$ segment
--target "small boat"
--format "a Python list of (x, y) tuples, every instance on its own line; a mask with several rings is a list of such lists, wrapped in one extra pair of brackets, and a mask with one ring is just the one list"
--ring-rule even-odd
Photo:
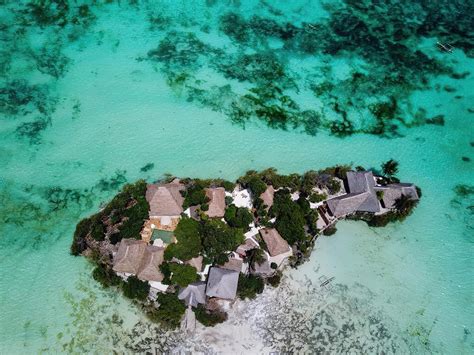
[(442, 43), (438, 41), (437, 44), (438, 49), (444, 52), (448, 53), (452, 53), (454, 47), (452, 46), (448, 43)]

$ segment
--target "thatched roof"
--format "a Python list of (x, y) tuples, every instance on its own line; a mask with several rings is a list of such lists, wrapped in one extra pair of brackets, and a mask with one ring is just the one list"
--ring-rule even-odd
[(183, 211), (182, 204), (183, 206), (184, 199), (180, 192), (186, 187), (177, 180), (174, 180), (173, 182), (165, 184), (151, 184), (147, 186), (146, 198), (150, 206), (150, 217), (173, 216), (179, 216)]
[(184, 263), (192, 266), (198, 271), (196, 272), (201, 272), (202, 270), (203, 256), (199, 256), (186, 261)]
[(141, 261), (137, 277), (142, 280), (149, 281), (153, 281), (160, 282), (163, 280), (163, 276), (159, 269), (159, 267), (162, 263), (164, 259), (164, 248), (148, 245), (145, 250), (143, 257)]
[(236, 295), (239, 277), (239, 272), (231, 270), (221, 268), (217, 267), (211, 267), (208, 278), (206, 292), (207, 296), (212, 297), (216, 297), (224, 299), (234, 299)]
[(113, 270), (122, 273), (137, 274), (139, 267), (147, 246), (146, 242), (141, 240), (129, 239), (122, 239), (119, 245), (118, 250), (114, 257), (113, 264)]
[(404, 183), (398, 183), (396, 184), (390, 184), (386, 186), (379, 187), (375, 187), (375, 190), (383, 192), (383, 202), (386, 208), (394, 208), (396, 200), (400, 198), (402, 194), (409, 197), (414, 200), (418, 200), (419, 198), (416, 190), (416, 186), (414, 184)]
[(247, 238), (244, 243), (239, 246), (236, 250), (236, 252), (240, 255), (246, 255), (246, 252), (249, 250), (254, 249), (259, 247), (259, 245), (254, 239), (250, 237), (251, 238)]
[(243, 260), (232, 257), (231, 256), (227, 262), (220, 266), (222, 268), (235, 271), (240, 272), (242, 268)]
[(180, 290), (178, 294), (179, 299), (184, 301), (186, 305), (190, 305), (193, 307), (197, 307), (199, 303), (204, 305), (206, 302), (206, 282), (199, 282), (191, 283), (186, 287)]
[(214, 217), (221, 218), (224, 216), (226, 204), (225, 206), (225, 189), (221, 187), (216, 188), (205, 188), (206, 195), (209, 199), (209, 209), (204, 213), (208, 216), (212, 218)]
[(265, 228), (260, 230), (260, 234), (262, 237), (267, 247), (268, 251), (271, 256), (276, 256), (290, 251), (290, 248), (286, 240), (282, 238), (276, 229), (272, 228)]
[(266, 208), (267, 212), (272, 205), (273, 205), (274, 195), (275, 190), (272, 185), (269, 185), (265, 191), (260, 195), (260, 197), (263, 201), (264, 205), (268, 206)]

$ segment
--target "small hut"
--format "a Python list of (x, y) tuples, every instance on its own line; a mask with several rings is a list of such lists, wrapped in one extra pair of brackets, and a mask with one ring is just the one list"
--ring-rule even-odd
[(272, 185), (268, 185), (266, 189), (260, 196), (260, 197), (263, 201), (263, 203), (266, 207), (265, 209), (268, 211), (272, 206), (273, 205), (274, 195), (275, 190)]
[(151, 184), (147, 186), (146, 198), (150, 206), (149, 215), (150, 219), (155, 224), (157, 229), (174, 230), (180, 218), (180, 216), (183, 211), (183, 206), (184, 198), (180, 192), (186, 188), (177, 178), (170, 183), (164, 184)]
[(225, 201), (225, 189), (221, 187), (216, 188), (206, 188), (205, 191), (206, 195), (209, 199), (209, 208), (205, 213), (208, 217), (213, 218), (222, 218), (224, 215), (226, 206)]
[(185, 304), (189, 306), (196, 307), (200, 304), (206, 304), (206, 282), (195, 282), (190, 284), (186, 287), (181, 289), (178, 294), (178, 298), (181, 300), (184, 300)]
[(281, 236), (275, 228), (265, 228), (260, 230), (260, 233), (267, 247), (269, 253), (271, 257), (276, 256), (287, 253), (292, 250), (291, 249), (286, 240), (281, 237)]

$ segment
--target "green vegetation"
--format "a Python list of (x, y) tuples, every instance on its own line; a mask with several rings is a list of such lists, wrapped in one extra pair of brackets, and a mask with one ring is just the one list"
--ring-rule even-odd
[(253, 216), (247, 208), (241, 207), (237, 207), (233, 204), (232, 204), (226, 208), (224, 218), (227, 223), (233, 228), (241, 228), (245, 232), (249, 230), (249, 225), (253, 220)]
[(312, 193), (309, 197), (309, 201), (313, 203), (316, 203), (321, 202), (327, 199), (329, 197), (326, 194), (322, 193), (323, 194), (316, 193)]
[(94, 279), (95, 280), (100, 283), (103, 287), (116, 286), (120, 285), (121, 282), (121, 278), (117, 276), (115, 272), (111, 269), (105, 265), (101, 264), (98, 264), (93, 271), (92, 275)]
[(274, 197), (274, 204), (270, 210), (270, 214), (276, 217), (275, 227), (283, 238), (291, 245), (302, 242), (306, 240), (306, 235), (304, 227), (305, 223), (304, 214), (299, 204), (291, 200), (290, 192), (286, 189), (275, 192)]
[(282, 274), (281, 272), (277, 272), (272, 276), (266, 279), (267, 283), (271, 285), (271, 286), (275, 288), (276, 287), (280, 284), (281, 280)]
[(264, 289), (264, 283), (262, 278), (252, 275), (247, 275), (239, 274), (239, 279), (237, 293), (240, 299), (244, 299), (248, 298), (253, 299), (257, 296), (255, 295), (262, 293)]
[(170, 260), (174, 257), (184, 261), (198, 256), (202, 249), (199, 227), (199, 222), (195, 221), (194, 219), (183, 217), (179, 222), (174, 232), (177, 242), (176, 244), (172, 244), (167, 247), (165, 251), (165, 259)]
[(141, 239), (140, 232), (143, 226), (144, 222), (148, 217), (149, 205), (145, 198), (146, 188), (146, 183), (144, 180), (140, 180), (135, 183), (125, 185), (122, 190), (105, 208), (101, 213), (105, 218), (109, 218), (113, 221), (118, 222), (117, 225), (119, 232), (115, 234), (111, 241), (114, 244), (125, 238)]
[(253, 171), (248, 171), (245, 176), (239, 178), (239, 182), (246, 188), (249, 189), (252, 194), (254, 199), (259, 197), (265, 191), (267, 187), (265, 183), (259, 174)]
[(191, 206), (201, 205), (206, 203), (209, 202), (209, 199), (206, 195), (204, 188), (203, 188), (199, 186), (192, 186), (186, 191), (185, 195), (185, 199), (183, 204), (183, 208), (186, 209)]
[(185, 287), (191, 283), (200, 279), (194, 267), (189, 265), (183, 264), (171, 263), (169, 266), (172, 274), (171, 277), (171, 283), (177, 285), (181, 287)]
[(325, 229), (324, 228), (323, 235), (328, 236), (334, 235), (337, 231), (337, 228), (333, 225), (330, 226)]
[(163, 293), (159, 293), (157, 297), (157, 302), (159, 303), (159, 307), (149, 312), (148, 315), (151, 320), (159, 323), (166, 328), (175, 329), (179, 327), (181, 319), (185, 312), (186, 308), (183, 302), (179, 300), (175, 294)]
[(395, 209), (387, 213), (380, 215), (370, 215), (369, 218), (365, 218), (369, 226), (377, 227), (381, 227), (385, 226), (389, 223), (399, 221), (403, 221), (412, 213), (418, 202), (418, 201), (413, 200), (408, 196), (402, 194), (400, 198), (395, 201)]
[(266, 257), (264, 252), (263, 249), (259, 248), (253, 248), (255, 249), (251, 249), (246, 252), (245, 260), (249, 265), (249, 270), (251, 270), (255, 271), (255, 266), (256, 264), (260, 265), (266, 261)]
[(214, 326), (217, 324), (222, 323), (227, 320), (227, 313), (219, 311), (211, 311), (206, 309), (203, 305), (199, 304), (198, 307), (193, 309), (197, 320), (202, 324), (205, 326), (210, 327)]
[(205, 255), (211, 262), (219, 264), (225, 263), (228, 259), (227, 254), (228, 252), (236, 249), (239, 245), (243, 243), (244, 239), (243, 233), (241, 229), (236, 229), (232, 228), (222, 221), (215, 219), (201, 221), (200, 228), (200, 234), (202, 239), (202, 243)]
[(381, 165), (382, 171), (385, 177), (391, 179), (396, 175), (398, 171), (398, 167), (399, 163), (393, 159), (391, 159)]
[(146, 299), (148, 295), (150, 287), (148, 282), (139, 280), (136, 276), (129, 276), (127, 281), (122, 283), (122, 287), (123, 293), (127, 298), (140, 300), (142, 301)]

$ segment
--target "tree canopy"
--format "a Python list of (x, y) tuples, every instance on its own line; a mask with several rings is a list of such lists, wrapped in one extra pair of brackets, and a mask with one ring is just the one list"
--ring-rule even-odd
[(231, 227), (236, 228), (240, 228), (246, 231), (250, 230), (249, 225), (253, 220), (253, 216), (247, 208), (241, 207), (237, 207), (232, 203), (225, 211), (224, 219)]
[(275, 227), (283, 238), (290, 244), (292, 245), (298, 242), (302, 242), (306, 239), (306, 235), (304, 227), (305, 225), (305, 221), (304, 214), (299, 204), (293, 201), (288, 190), (284, 189), (275, 192), (273, 205), (270, 211), (276, 218)]
[(392, 177), (396, 175), (398, 171), (398, 167), (399, 163), (393, 159), (391, 159), (381, 165), (382, 169), (384, 175), (388, 177)]
[(159, 306), (157, 309), (150, 312), (149, 316), (152, 321), (159, 322), (163, 326), (167, 328), (174, 329), (179, 327), (182, 317), (185, 312), (186, 308), (183, 302), (179, 300), (175, 294), (163, 293), (158, 293), (157, 299)]
[(176, 244), (170, 244), (165, 251), (165, 259), (170, 260), (174, 257), (184, 261), (199, 256), (202, 249), (201, 239), (200, 235), (199, 222), (190, 218), (182, 218), (179, 222), (174, 232), (177, 242)]
[(215, 262), (221, 264), (227, 261), (227, 253), (236, 249), (244, 241), (243, 230), (236, 228), (232, 228), (223, 221), (215, 219), (201, 221), (200, 228), (200, 232), (204, 251), (206, 256), (211, 262)]
[(177, 285), (181, 287), (185, 287), (191, 283), (197, 281), (199, 278), (195, 268), (193, 266), (184, 264), (170, 263), (170, 271), (172, 272), (171, 277), (171, 283)]
[(145, 300), (148, 295), (150, 287), (148, 282), (143, 281), (139, 280), (136, 276), (129, 276), (126, 282), (122, 283), (122, 289), (125, 296), (131, 299)]

